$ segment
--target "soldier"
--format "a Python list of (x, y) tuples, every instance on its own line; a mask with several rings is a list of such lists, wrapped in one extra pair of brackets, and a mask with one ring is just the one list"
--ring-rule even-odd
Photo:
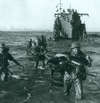
[(69, 73), (65, 71), (64, 78), (64, 89), (65, 95), (68, 95), (70, 92), (71, 87), (72, 83), (73, 81), (74, 83), (76, 95), (76, 99), (82, 99), (83, 95), (83, 81), (86, 79), (87, 75), (85, 66), (89, 66), (89, 67), (91, 66), (91, 62), (90, 57), (85, 55), (80, 49), (80, 44), (76, 42), (74, 42), (71, 46), (71, 51), (69, 53), (69, 59), (73, 66), (73, 68), (75, 68), (69, 75)]
[(39, 39), (39, 37), (37, 36), (34, 42), (38, 45)]
[(32, 45), (32, 40), (31, 38), (28, 42), (27, 47), (27, 56), (30, 51), (31, 53)]
[(46, 37), (43, 35), (42, 34), (38, 40), (38, 44), (39, 46), (43, 46), (45, 49), (47, 46), (47, 44)]
[(8, 68), (9, 64), (8, 60), (12, 61), (16, 64), (22, 67), (23, 68), (24, 68), (19, 62), (15, 60), (13, 56), (9, 53), (9, 49), (3, 42), (1, 45), (2, 51), (0, 55), (0, 62), (1, 66), (0, 64), (1, 67), (0, 72), (0, 76), (3, 72), (5, 74), (4, 81), (7, 81), (8, 79), (9, 72)]
[(32, 54), (35, 55), (36, 55), (36, 66), (35, 67), (37, 68), (40, 60), (41, 62), (42, 60), (43, 66), (44, 68), (45, 66), (45, 61), (46, 57), (45, 54), (49, 51), (43, 47), (45, 46), (40, 45), (42, 46), (36, 45), (34, 51), (36, 51)]

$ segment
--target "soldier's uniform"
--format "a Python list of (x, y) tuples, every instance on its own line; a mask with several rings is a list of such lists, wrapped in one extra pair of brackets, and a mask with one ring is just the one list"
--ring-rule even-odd
[[(70, 90), (71, 88), (73, 82), (74, 84), (76, 95), (76, 99), (82, 99), (83, 95), (83, 83), (82, 83), (86, 78), (87, 75), (85, 66), (88, 66), (88, 61), (85, 57), (87, 56), (80, 50), (80, 44), (76, 42), (72, 44), (71, 48), (71, 52), (69, 54), (69, 59), (72, 64), (74, 64), (75, 69), (69, 74), (69, 73), (65, 71), (64, 78), (64, 91), (67, 96), (70, 92)], [(78, 51), (75, 55), (74, 53), (72, 49), (73, 49), (76, 48), (78, 49)]]
[(26, 49), (27, 47), (27, 56), (29, 52), (30, 54), (32, 47), (32, 40), (31, 38), (28, 42)]
[(46, 49), (42, 46), (38, 46), (38, 44), (35, 48), (36, 61), (36, 66), (35, 67), (37, 68), (40, 60), (41, 61), (43, 62), (43, 67), (45, 67), (45, 62), (46, 56), (44, 55), (48, 52), (47, 49)]
[(13, 61), (14, 57), (13, 59), (12, 55), (8, 52), (9, 48), (5, 47), (7, 48), (3, 49), (0, 59), (2, 59), (0, 62), (3, 62), (1, 64), (0, 75), (3, 71), (5, 74), (4, 82), (5, 81), (7, 81), (8, 77), (9, 72), (8, 74), (8, 68), (9, 64), (8, 60)]
[(38, 44), (39, 46), (43, 46), (45, 49), (47, 47), (47, 43), (46, 38), (44, 35), (40, 35), (42, 36), (38, 39)]
[(5, 76), (3, 80), (3, 81), (7, 81), (8, 79), (9, 72), (8, 69), (9, 64), (8, 60), (12, 61), (18, 65), (23, 67), (19, 62), (15, 60), (13, 56), (9, 53), (9, 48), (4, 44), (2, 44), (2, 48), (1, 46), (2, 50), (2, 52), (0, 54), (0, 68), (1, 66), (0, 71), (0, 76), (3, 72), (5, 75)]

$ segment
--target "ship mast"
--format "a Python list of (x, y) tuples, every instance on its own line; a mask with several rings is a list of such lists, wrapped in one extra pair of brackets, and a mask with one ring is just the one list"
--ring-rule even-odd
[(62, 10), (61, 6), (62, 2), (61, 4), (61, 0), (60, 1), (60, 14), (61, 12), (61, 8)]
[(59, 12), (60, 15), (62, 9), (61, 4), (62, 6), (61, 0), (60, 1), (60, 3), (55, 7), (57, 8), (56, 12)]

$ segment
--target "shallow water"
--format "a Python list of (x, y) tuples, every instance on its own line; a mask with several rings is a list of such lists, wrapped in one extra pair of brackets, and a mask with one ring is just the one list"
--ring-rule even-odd
[[(33, 40), (36, 38), (37, 34), (38, 36), (43, 34), (48, 36), (52, 36), (52, 33), (40, 32), (1, 32), (0, 35), (0, 40), (1, 44), (3, 42), (10, 47), (10, 52), (14, 57), (16, 59), (22, 64), (26, 67), (25, 68), (24, 70), (21, 70), (21, 68), (12, 62), (10, 62), (10, 64), (9, 69), (15, 74), (20, 76), (20, 79), (12, 78), (10, 73), (9, 77), (9, 81), (8, 82), (4, 82), (0, 81), (0, 103), (25, 103), (25, 101), (28, 97), (28, 93), (32, 94), (28, 101), (26, 101), (28, 103), (72, 103), (100, 103), (100, 89), (94, 84), (88, 81), (91, 79), (100, 83), (100, 75), (98, 74), (96, 78), (89, 76), (88, 76), (86, 81), (84, 81), (84, 96), (83, 100), (77, 101), (75, 99), (75, 94), (74, 87), (72, 87), (71, 92), (71, 94), (67, 97), (64, 95), (63, 88), (64, 90), (62, 81), (58, 78), (59, 76), (59, 74), (55, 74), (55, 77), (57, 77), (55, 83), (54, 81), (51, 87), (50, 87), (50, 78), (48, 66), (47, 64), (45, 70), (36, 69), (34, 68), (35, 62), (33, 61), (29, 61), (26, 55), (26, 46), (29, 39), (32, 38)], [(80, 42), (82, 46), (82, 50), (89, 55), (90, 55), (93, 60), (93, 64), (91, 68), (88, 68), (89, 71), (99, 73), (100, 71), (100, 57), (99, 52), (100, 54), (100, 47), (99, 49), (100, 43), (100, 39), (98, 35), (98, 37), (94, 36), (89, 36), (90, 38), (94, 37), (94, 38), (96, 42), (94, 43), (90, 43), (79, 41)], [(69, 40), (61, 40), (57, 42), (52, 42), (51, 46), (48, 47), (49, 51), (48, 55), (52, 56), (56, 54), (57, 53), (62, 53), (62, 52), (70, 50), (70, 46), (73, 41)], [(50, 88), (53, 90), (50, 93)], [(39, 65), (40, 67), (41, 65), (41, 61)]]

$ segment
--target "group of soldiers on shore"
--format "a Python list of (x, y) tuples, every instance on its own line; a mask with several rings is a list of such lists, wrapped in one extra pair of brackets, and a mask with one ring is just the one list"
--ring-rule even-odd
[[(73, 42), (75, 43), (72, 43), (70, 50), (66, 55), (68, 55), (67, 59), (65, 56), (54, 56), (51, 61), (49, 65), (50, 65), (51, 71), (57, 69), (55, 68), (60, 68), (60, 70), (64, 70), (63, 78), (64, 84), (64, 91), (65, 95), (69, 96), (68, 95), (70, 94), (70, 90), (73, 82), (74, 84), (76, 94), (76, 98), (78, 99), (82, 99), (83, 97), (83, 81), (86, 80), (87, 74), (85, 66), (89, 66), (90, 68), (91, 64), (92, 60), (91, 60), (90, 56), (85, 55), (81, 50), (81, 45), (77, 42)], [(45, 67), (46, 53), (50, 51), (47, 50), (47, 43), (46, 39), (44, 35), (39, 36), (41, 37), (37, 37), (37, 38), (34, 42), (34, 47), (32, 47), (32, 42), (33, 42), (31, 38), (29, 41), (27, 47), (27, 56), (30, 51), (31, 53), (34, 58), (36, 63), (35, 68), (38, 68), (39, 61), (42, 61), (43, 63), (42, 67), (46, 68)], [(8, 60), (12, 61), (23, 68), (24, 68), (23, 65), (21, 65), (18, 61), (17, 62), (14, 58), (9, 52), (9, 48), (3, 43), (1, 45), (2, 50), (0, 55), (0, 59), (2, 59), (1, 61), (3, 62), (1, 66), (0, 73), (0, 75), (3, 71), (5, 74), (4, 82), (5, 81), (7, 81), (9, 72), (8, 67), (9, 63)], [(64, 59), (61, 58), (64, 57)], [(50, 60), (49, 58), (48, 62)]]

